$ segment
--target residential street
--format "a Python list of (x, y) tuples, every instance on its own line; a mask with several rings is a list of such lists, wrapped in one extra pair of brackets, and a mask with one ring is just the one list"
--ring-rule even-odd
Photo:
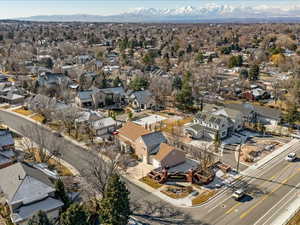
[[(251, 176), (244, 179), (235, 188), (245, 187), (248, 193), (246, 197), (238, 201), (231, 198), (232, 189), (227, 190), (206, 204), (198, 208), (186, 208), (178, 209), (166, 203), (162, 203), (160, 199), (136, 186), (127, 182), (133, 202), (140, 203), (152, 224), (217, 224), (221, 225), (229, 224), (258, 225), (269, 224), (284, 210), (279, 207), (284, 206), (285, 201), (292, 201), (293, 197), (298, 191), (298, 185), (300, 181), (300, 161), (288, 162), (284, 159), (288, 152), (296, 152), (300, 157), (300, 142), (298, 141), (285, 152), (270, 161), (261, 168), (257, 169)], [(77, 169), (81, 172), (89, 168), (89, 162), (95, 160), (96, 154), (83, 149), (70, 142), (58, 137), (57, 140), (61, 142), (65, 147), (62, 153), (62, 159), (73, 165)], [(0, 117), (2, 121), (10, 127), (19, 131), (22, 126), (28, 125), (32, 122), (20, 117), (0, 110)], [(172, 213), (168, 212), (169, 217), (158, 213), (166, 209), (173, 209)], [(154, 203), (149, 205), (143, 203), (147, 201)], [(159, 209), (148, 208), (151, 206), (159, 208)], [(53, 135), (50, 131), (48, 135)], [(204, 223), (199, 222), (204, 220)]]

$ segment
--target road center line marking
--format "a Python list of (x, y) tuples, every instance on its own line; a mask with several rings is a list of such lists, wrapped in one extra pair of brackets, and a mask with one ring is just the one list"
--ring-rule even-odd
[(285, 184), (286, 184), (288, 180), (289, 180), (293, 177), (299, 173), (299, 172), (296, 173), (291, 175), (275, 188), (269, 193), (261, 199), (255, 204), (246, 211), (240, 216), (240, 219), (243, 219), (244, 218), (259, 205), (273, 193), (275, 192), (281, 187)]
[[(287, 164), (283, 169), (279, 171), (274, 175), (267, 180), (266, 180), (262, 183), (257, 186), (260, 187), (262, 186), (271, 180), (275, 178), (280, 175), (282, 174), (278, 174), (285, 170), (291, 166), (291, 164)], [(236, 208), (240, 205), (242, 204), (240, 203), (235, 204), (232, 208), (231, 208), (225, 212), (226, 215), (229, 214)]]
[(240, 205), (242, 204), (240, 202), (236, 204), (225, 213), (225, 214), (229, 214), (230, 213), (236, 208)]

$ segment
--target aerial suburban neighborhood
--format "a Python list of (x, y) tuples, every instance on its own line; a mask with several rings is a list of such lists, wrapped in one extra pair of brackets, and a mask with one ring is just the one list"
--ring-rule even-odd
[[(295, 225), (300, 224), (300, 57), (300, 6), (295, 0), (295, 8), (285, 8), (275, 0), (270, 0), (263, 10), (258, 6), (239, 7), (237, 2), (222, 7), (213, 4), (200, 8), (190, 7), (168, 10), (150, 8), (110, 16), (72, 15), (45, 15), (29, 17), (7, 15), (0, 19), (0, 225), (147, 225), (172, 224), (189, 225)], [(86, 6), (93, 8), (92, 4), (99, 6), (95, 1), (86, 0)], [(84, 1), (63, 1), (74, 4), (74, 9)], [(277, 10), (268, 11), (272, 3), (279, 4)], [(110, 3), (103, 1), (103, 5), (118, 5), (117, 1)], [(4, 6), (13, 7), (8, 1), (4, 1)], [(212, 12), (220, 14), (215, 18), (211, 17)], [(204, 16), (205, 20), (199, 20), (197, 16)], [(29, 1), (29, 5), (39, 1)], [(204, 10), (212, 10), (205, 15)]]

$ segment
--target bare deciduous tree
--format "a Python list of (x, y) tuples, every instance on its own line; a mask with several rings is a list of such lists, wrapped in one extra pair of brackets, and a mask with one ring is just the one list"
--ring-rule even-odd
[(21, 132), (25, 137), (26, 142), (25, 146), (27, 146), (27, 150), (33, 154), (36, 161), (44, 162), (46, 163), (52, 158), (55, 156), (59, 156), (61, 152), (61, 149), (65, 146), (59, 142), (56, 141), (54, 136), (50, 135), (48, 131), (38, 125), (27, 125), (29, 126), (24, 126), (21, 128)]
[(214, 154), (208, 151), (206, 146), (203, 146), (203, 149), (191, 147), (189, 150), (189, 153), (192, 155), (193, 159), (197, 160), (199, 163), (199, 168), (204, 171), (207, 171), (211, 165), (215, 162), (216, 158)]

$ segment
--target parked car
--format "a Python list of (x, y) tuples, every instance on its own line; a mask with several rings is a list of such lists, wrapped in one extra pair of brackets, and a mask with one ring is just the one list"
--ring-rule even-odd
[(116, 135), (119, 134), (119, 131), (116, 131), (112, 132), (112, 135)]
[(193, 196), (196, 196), (200, 193), (198, 191), (194, 191), (190, 194)]
[(54, 134), (53, 132), (54, 136), (58, 137), (62, 137), (62, 134), (58, 132), (54, 132)]
[(289, 153), (286, 157), (285, 159), (290, 162), (294, 161), (296, 158), (296, 153), (292, 152), (294, 153)]
[(235, 191), (232, 195), (233, 198), (237, 200), (238, 200), (244, 196), (245, 195), (245, 191), (243, 189), (239, 189)]

